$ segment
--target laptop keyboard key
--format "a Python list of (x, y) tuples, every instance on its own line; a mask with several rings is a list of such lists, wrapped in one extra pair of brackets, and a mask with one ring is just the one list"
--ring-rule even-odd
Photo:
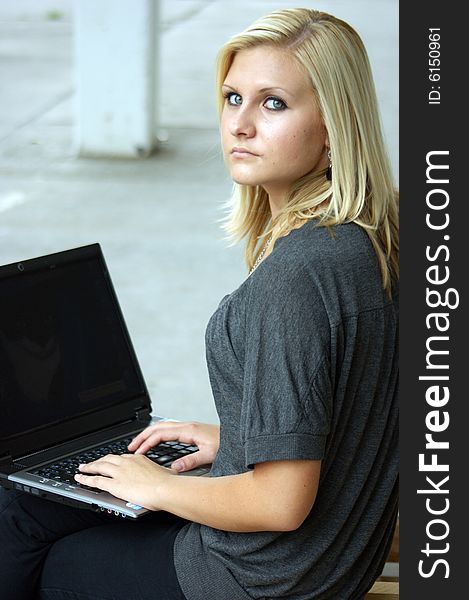
[(153, 459), (152, 460), (158, 464), (160, 465), (164, 465), (166, 464), (174, 461), (174, 457), (168, 456), (160, 456), (162, 457), (157, 457)]

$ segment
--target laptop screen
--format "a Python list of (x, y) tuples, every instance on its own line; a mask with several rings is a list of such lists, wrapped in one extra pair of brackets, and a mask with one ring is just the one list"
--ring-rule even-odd
[[(85, 253), (84, 257), (72, 252), (73, 260), (61, 260), (43, 261), (38, 267), (38, 258), (30, 268), (28, 261), (18, 265), (15, 275), (0, 277), (0, 439), (100, 410), (145, 393), (145, 386), (134, 357), (99, 247), (94, 245), (97, 250)], [(50, 256), (60, 258), (68, 254), (65, 252)]]

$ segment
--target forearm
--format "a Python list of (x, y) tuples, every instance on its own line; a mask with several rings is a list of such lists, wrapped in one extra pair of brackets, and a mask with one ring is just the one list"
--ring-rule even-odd
[(245, 532), (264, 531), (290, 531), (298, 528), (314, 504), (320, 472), (320, 461), (280, 461), (256, 465), (254, 470), (242, 474), (220, 477), (171, 476), (158, 488), (158, 499), (155, 508), (165, 510), (189, 520), (227, 531)]
[(198, 477), (172, 476), (158, 489), (158, 508), (171, 512), (191, 521), (227, 531), (293, 531), (299, 527), (313, 507), (316, 497), (321, 469), (321, 461), (307, 460), (288, 460), (257, 464), (253, 470), (243, 474), (223, 477)]

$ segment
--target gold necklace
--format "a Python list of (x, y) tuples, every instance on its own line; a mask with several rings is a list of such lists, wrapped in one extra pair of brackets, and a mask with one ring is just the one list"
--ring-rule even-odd
[(265, 254), (272, 240), (272, 236), (270, 236), (268, 240), (266, 242), (263, 248), (257, 258), (254, 264), (249, 273), (250, 276), (255, 270), (258, 266), (264, 257)]

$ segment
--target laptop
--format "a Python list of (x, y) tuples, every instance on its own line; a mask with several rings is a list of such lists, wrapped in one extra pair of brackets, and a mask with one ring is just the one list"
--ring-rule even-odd
[[(98, 490), (78, 484), (73, 477), (81, 463), (88, 462), (110, 453), (125, 453), (132, 438), (153, 422), (167, 419), (151, 416), (152, 405), (111, 280), (100, 245), (93, 244), (0, 267), (0, 485), (73, 506), (111, 513), (136, 520), (148, 513), (147, 509)], [(197, 447), (175, 441), (161, 444), (146, 454), (155, 462), (168, 468), (176, 458), (196, 451)], [(210, 470), (208, 466), (190, 471), (189, 475), (204, 475)]]

